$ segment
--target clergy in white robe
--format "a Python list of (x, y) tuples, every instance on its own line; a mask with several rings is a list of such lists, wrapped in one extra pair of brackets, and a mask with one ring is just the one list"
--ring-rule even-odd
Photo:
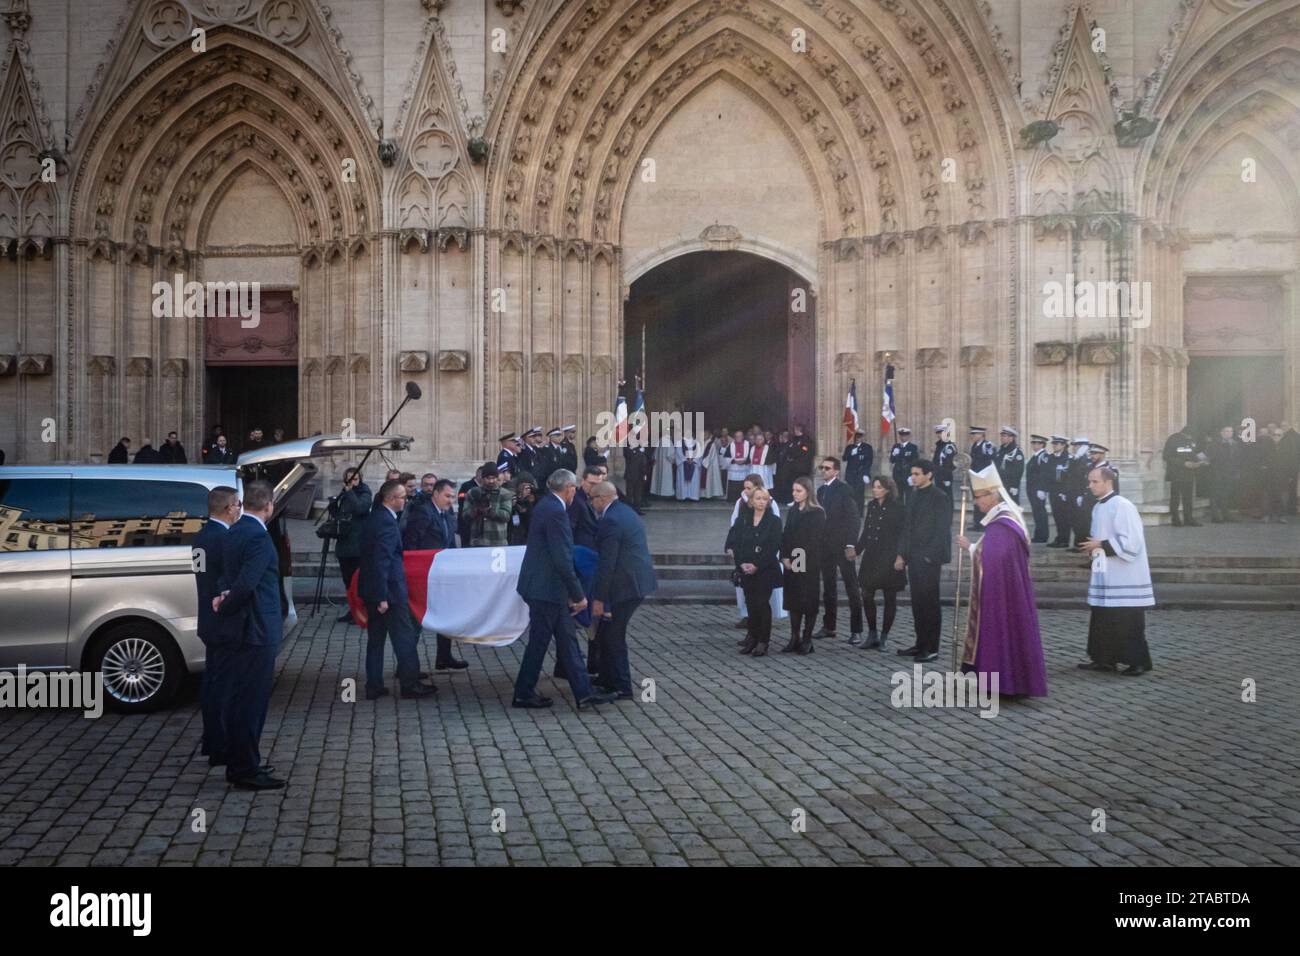
[(1096, 502), (1092, 510), (1089, 537), (1078, 545), (1079, 550), (1093, 558), (1087, 600), (1091, 612), (1087, 648), (1089, 660), (1078, 665), (1083, 669), (1113, 671), (1122, 663), (1126, 667), (1120, 673), (1129, 676), (1138, 676), (1150, 670), (1152, 663), (1145, 635), (1145, 609), (1155, 604), (1143, 526), (1136, 506), (1115, 492), (1116, 473), (1108, 467), (1097, 467), (1088, 472), (1088, 487)]
[(674, 478), (676, 466), (677, 443), (669, 431), (660, 437), (660, 444), (653, 449), (654, 461), (649, 493), (654, 496), (674, 497)]
[(764, 486), (768, 489), (773, 488), (776, 460), (776, 456), (772, 447), (759, 438), (751, 447), (750, 454), (750, 467), (751, 473), (759, 474), (763, 478)]
[(700, 500), (701, 479), (701, 460), (699, 443), (694, 437), (686, 437), (676, 448), (675, 475), (676, 499), (681, 500)]
[[(771, 601), (773, 620), (788, 618), (789, 612), (784, 607), (783, 588), (775, 588)], [(744, 482), (741, 496), (734, 505), (729, 527), (735, 524), (741, 512), (742, 507), (747, 507), (749, 494), (753, 489), (753, 485), (749, 482)], [(735, 587), (738, 614), (738, 618), (741, 622), (747, 619), (748, 611), (743, 589)], [(771, 503), (771, 509), (774, 516), (780, 519), (780, 507), (774, 499)]]
[(720, 433), (707, 441), (701, 457), (701, 466), (704, 471), (702, 484), (701, 497), (705, 499), (720, 498), (725, 496), (724, 476), (727, 464), (722, 455), (726, 442), (725, 434)]

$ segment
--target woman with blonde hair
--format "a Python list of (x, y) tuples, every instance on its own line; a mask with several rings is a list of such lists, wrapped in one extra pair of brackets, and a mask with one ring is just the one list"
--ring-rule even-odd
[(751, 493), (748, 507), (732, 527), (727, 542), (727, 548), (733, 555), (734, 562), (733, 581), (744, 590), (748, 613), (747, 636), (740, 652), (758, 657), (767, 654), (772, 622), (771, 593), (782, 584), (780, 557), (782, 530), (780, 521), (771, 510), (772, 499), (769, 492), (760, 486)]

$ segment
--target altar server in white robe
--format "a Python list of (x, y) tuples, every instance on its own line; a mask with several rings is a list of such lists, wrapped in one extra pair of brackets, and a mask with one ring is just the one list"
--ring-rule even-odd
[[(743, 508), (747, 507), (749, 497), (756, 488), (765, 488), (762, 477), (756, 473), (745, 476), (742, 485), (743, 489), (733, 508), (729, 527), (737, 521)], [(783, 588), (776, 588), (771, 599), (773, 620), (788, 618), (789, 612), (784, 607)], [(742, 629), (747, 627), (748, 611), (743, 589), (735, 587), (739, 618), (736, 627)], [(770, 506), (774, 516), (780, 519), (780, 508), (776, 501), (772, 500)], [(737, 644), (744, 644), (743, 637)]]
[(1116, 472), (1111, 467), (1094, 467), (1088, 474), (1088, 489), (1096, 501), (1092, 510), (1089, 537), (1078, 545), (1078, 550), (1093, 558), (1087, 600), (1091, 610), (1087, 651), (1089, 660), (1078, 664), (1083, 669), (1114, 672), (1120, 664), (1126, 665), (1119, 673), (1128, 676), (1138, 676), (1152, 669), (1152, 663), (1145, 635), (1145, 608), (1154, 606), (1155, 602), (1142, 521), (1135, 505), (1115, 492)]
[(701, 498), (708, 499), (725, 497), (724, 477), (727, 466), (727, 462), (723, 455), (727, 440), (726, 432), (720, 429), (717, 434), (708, 439), (701, 457), (701, 466), (704, 470), (701, 494)]
[(658, 444), (654, 449), (654, 463), (649, 493), (653, 496), (666, 497), (674, 497), (674, 477), (676, 468), (677, 440), (670, 423), (659, 437)]
[(701, 459), (699, 442), (694, 437), (686, 437), (676, 448), (676, 472), (675, 476), (676, 496), (677, 500), (700, 500), (701, 478)]

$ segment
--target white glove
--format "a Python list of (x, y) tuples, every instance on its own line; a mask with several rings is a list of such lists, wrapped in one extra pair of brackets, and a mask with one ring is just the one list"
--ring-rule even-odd
[(1047, 502), (1048, 498), (1047, 492), (1041, 490), (1036, 493), (1037, 500)]

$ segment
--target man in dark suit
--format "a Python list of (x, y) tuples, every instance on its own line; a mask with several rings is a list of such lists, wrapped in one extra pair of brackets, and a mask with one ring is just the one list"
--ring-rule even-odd
[(226, 704), (223, 724), (226, 730), (227, 779), (235, 788), (257, 790), (284, 788), (284, 780), (273, 777), (262, 763), (259, 745), (271, 693), (275, 661), (283, 636), (278, 555), (266, 526), (274, 512), (274, 493), (268, 481), (253, 481), (244, 486), (244, 514), (225, 535), (222, 545), (221, 593), (212, 601), (217, 614), (217, 639), (224, 645), (222, 687)]
[(633, 693), (627, 650), (626, 636), (631, 617), (644, 598), (656, 590), (657, 584), (643, 523), (631, 507), (617, 499), (617, 488), (607, 480), (594, 485), (590, 495), (593, 507), (599, 516), (596, 534), (596, 547), (599, 557), (592, 607), (593, 618), (606, 621), (600, 632), (600, 672), (596, 680), (600, 690), (616, 694), (617, 699), (632, 699)]
[(227, 750), (223, 712), (227, 691), (225, 645), (219, 638), (217, 616), (213, 608), (213, 600), (220, 592), (219, 584), (223, 568), (223, 543), (229, 529), (239, 518), (241, 507), (236, 489), (220, 485), (208, 493), (208, 519), (192, 540), (192, 564), (195, 575), (197, 595), (197, 633), (205, 648), (205, 668), (202, 679), (200, 698), (203, 727), (201, 753), (209, 757), (210, 767), (227, 765)]
[(131, 441), (130, 437), (122, 437), (119, 442), (109, 453), (107, 459), (107, 463), (112, 464), (125, 464), (130, 462), (129, 456)]
[(837, 574), (843, 579), (850, 607), (850, 644), (859, 645), (862, 639), (862, 603), (854, 561), (856, 544), (861, 521), (848, 486), (840, 477), (840, 460), (833, 456), (824, 457), (819, 467), (824, 482), (817, 490), (817, 499), (826, 514), (821, 560), (824, 610), (824, 625), (816, 638), (835, 637), (837, 602)]
[(925, 663), (937, 659), (942, 623), (939, 585), (942, 566), (951, 560), (952, 531), (952, 501), (933, 484), (933, 465), (929, 460), (923, 459), (914, 463), (911, 469), (913, 496), (906, 509), (895, 570), (907, 570), (912, 603), (916, 640), (913, 646), (897, 651), (898, 656), (913, 656), (917, 662)]
[(204, 456), (204, 464), (236, 464), (238, 455), (229, 447), (225, 434), (217, 436), (214, 444)]
[(596, 549), (597, 517), (590, 495), (592, 490), (602, 479), (602, 472), (599, 466), (589, 466), (584, 469), (582, 484), (577, 489), (573, 499), (568, 508), (568, 514), (573, 533), (574, 544)]
[(387, 480), (381, 487), (377, 497), (381, 505), (370, 512), (362, 532), (361, 555), (357, 592), (367, 607), (366, 698), (372, 701), (387, 694), (383, 673), (385, 638), (391, 638), (396, 659), (399, 684), (403, 697), (432, 697), (436, 692), (432, 686), (421, 683), (417, 648), (418, 632), (410, 610), (398, 516), (405, 506), (406, 486), (399, 480)]
[(627, 443), (623, 449), (624, 465), (624, 477), (628, 504), (639, 514), (644, 514), (644, 506), (648, 453), (645, 444), (645, 437), (643, 429), (636, 434), (628, 436)]
[(187, 464), (187, 457), (183, 445), (179, 442), (177, 433), (173, 431), (168, 433), (165, 443), (159, 450), (159, 458), (161, 463), (176, 464)]
[(515, 685), (513, 707), (544, 708), (552, 705), (553, 699), (537, 694), (536, 687), (548, 647), (554, 636), (557, 657), (573, 691), (580, 711), (614, 700), (612, 695), (593, 692), (578, 644), (573, 616), (587, 607), (587, 601), (574, 568), (572, 529), (566, 511), (576, 492), (576, 476), (565, 468), (551, 472), (546, 492), (532, 509), (525, 553), (516, 590), (526, 601), (530, 614), (528, 641)]
[[(439, 550), (457, 547), (456, 518), (453, 508), (456, 493), (454, 483), (449, 479), (436, 479), (430, 489), (427, 507), (412, 515), (402, 534), (403, 550)], [(441, 635), (436, 635), (436, 647), (435, 670), (458, 670), (468, 668), (468, 663), (453, 656), (451, 639)]]

